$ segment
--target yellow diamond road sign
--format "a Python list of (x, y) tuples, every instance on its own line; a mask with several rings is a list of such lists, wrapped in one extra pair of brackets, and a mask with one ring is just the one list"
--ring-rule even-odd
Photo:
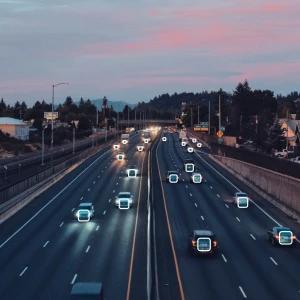
[(222, 131), (218, 131), (217, 134), (217, 135), (220, 139), (223, 135), (223, 132)]

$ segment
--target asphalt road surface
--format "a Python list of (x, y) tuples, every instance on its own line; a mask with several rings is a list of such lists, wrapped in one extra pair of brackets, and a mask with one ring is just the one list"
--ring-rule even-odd
[[(116, 152), (110, 148), (104, 149), (82, 164), (5, 222), (0, 225), (0, 300), (35, 299), (69, 299), (73, 282), (86, 281), (103, 281), (105, 299), (109, 300), (124, 299), (146, 299), (147, 238), (148, 152), (136, 152), (136, 145), (141, 141), (140, 133), (132, 137), (128, 146), (123, 146), (122, 150), (126, 156), (125, 161), (117, 161)], [(79, 223), (74, 214), (78, 205), (83, 202), (93, 202), (95, 209), (95, 216), (89, 223)], [(128, 191), (134, 195), (133, 207), (127, 210), (121, 210), (115, 207), (114, 198), (121, 191)], [(127, 178), (126, 169), (127, 165), (136, 165), (143, 175), (136, 178)]]
[[(158, 285), (155, 291), (156, 300), (175, 300), (179, 299), (196, 300), (238, 299), (269, 300), (275, 300), (300, 299), (300, 248), (275, 247), (266, 241), (266, 232), (278, 224), (290, 227), (295, 234), (300, 233), (299, 224), (290, 219), (282, 212), (269, 203), (209, 158), (207, 149), (200, 149), (191, 154), (179, 144), (178, 134), (165, 134), (169, 140), (164, 142), (160, 139), (159, 143), (152, 148), (152, 162), (153, 198), (155, 217), (155, 224), (157, 267), (156, 273)], [(216, 258), (204, 257), (189, 257), (187, 249), (187, 236), (193, 229), (208, 229), (213, 231), (217, 236), (219, 254)], [(201, 173), (204, 179), (203, 184), (192, 184), (189, 180), (190, 175), (183, 170), (183, 162), (185, 158), (191, 158), (195, 160), (197, 170)], [(237, 208), (231, 204), (232, 196), (239, 190), (247, 193), (252, 201), (247, 209)], [(180, 181), (176, 184), (166, 183), (166, 171), (178, 170), (180, 174)]]

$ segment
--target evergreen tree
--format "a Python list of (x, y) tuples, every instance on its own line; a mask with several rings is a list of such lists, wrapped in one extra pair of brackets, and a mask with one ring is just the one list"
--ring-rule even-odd
[(286, 138), (284, 135), (285, 130), (281, 127), (281, 125), (277, 116), (276, 117), (273, 124), (267, 131), (267, 138), (265, 142), (265, 146), (268, 153), (269, 153), (274, 149), (279, 150), (283, 149), (286, 144)]
[(68, 96), (65, 101), (63, 105), (64, 106), (70, 107), (73, 103), (73, 101), (71, 97), (69, 96)]

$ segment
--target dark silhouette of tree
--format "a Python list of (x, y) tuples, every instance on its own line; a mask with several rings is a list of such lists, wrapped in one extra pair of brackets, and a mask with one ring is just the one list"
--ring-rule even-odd
[(286, 138), (284, 135), (284, 129), (282, 128), (278, 118), (276, 117), (274, 121), (274, 123), (267, 131), (267, 138), (265, 141), (265, 142), (266, 151), (269, 153), (273, 150), (275, 149), (278, 150), (285, 148), (286, 142)]

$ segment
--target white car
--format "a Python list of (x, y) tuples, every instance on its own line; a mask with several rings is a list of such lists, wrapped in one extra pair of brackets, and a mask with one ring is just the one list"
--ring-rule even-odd
[(187, 152), (189, 153), (193, 153), (194, 152), (194, 148), (190, 146), (187, 147)]
[(136, 177), (137, 173), (138, 175), (138, 170), (136, 166), (132, 165), (130, 165), (127, 170), (127, 176), (130, 177)]
[(190, 182), (193, 183), (202, 183), (203, 178), (201, 174), (199, 173), (193, 173), (190, 177)]
[(75, 217), (77, 220), (80, 215), (81, 211), (86, 212), (84, 211), (89, 211), (89, 217), (90, 219), (94, 217), (94, 207), (92, 203), (81, 203), (78, 207), (75, 214)]
[(120, 192), (115, 198), (115, 206), (118, 207), (119, 207), (119, 204), (120, 200), (124, 199), (128, 199), (129, 200), (129, 204), (131, 208), (133, 202), (133, 198), (134, 196), (129, 192)]
[(232, 202), (234, 206), (238, 206), (238, 201), (240, 201), (239, 203), (240, 205), (244, 205), (244, 203), (248, 205), (246, 205), (248, 208), (249, 203), (249, 199), (247, 194), (243, 192), (237, 192), (234, 194), (233, 201), (234, 202)]

